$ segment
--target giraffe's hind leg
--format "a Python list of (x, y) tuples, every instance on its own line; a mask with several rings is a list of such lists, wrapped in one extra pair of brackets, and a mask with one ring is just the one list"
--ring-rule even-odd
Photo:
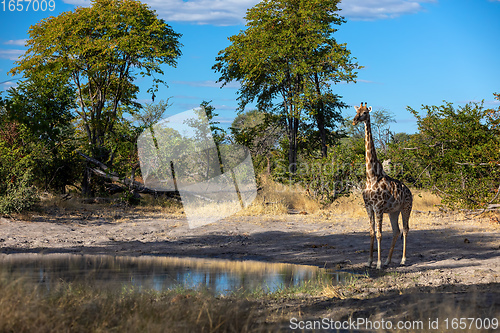
[(399, 212), (394, 212), (389, 214), (391, 226), (392, 227), (393, 237), (391, 245), (389, 252), (388, 257), (384, 265), (386, 266), (390, 264), (395, 246), (396, 243), (398, 238), (401, 234), (398, 223), (398, 220), (400, 212), (398, 211)]
[(410, 201), (409, 205), (402, 212), (402, 216), (403, 230), (402, 234), (403, 240), (403, 252), (402, 256), (401, 265), (405, 265), (406, 263), (406, 251), (407, 237), (409, 230), (409, 219), (411, 212), (412, 206), (412, 202)]

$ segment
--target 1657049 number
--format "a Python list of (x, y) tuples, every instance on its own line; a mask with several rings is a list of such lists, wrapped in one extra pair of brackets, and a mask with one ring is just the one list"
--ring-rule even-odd
[(55, 11), (55, 0), (1, 0), (0, 3), (1, 7), (0, 7), (2, 11), (20, 12), (25, 11)]

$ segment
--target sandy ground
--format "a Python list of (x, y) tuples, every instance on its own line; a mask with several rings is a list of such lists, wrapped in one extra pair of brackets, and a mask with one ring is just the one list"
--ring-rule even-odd
[[(103, 207), (70, 211), (54, 208), (43, 214), (30, 216), (26, 221), (0, 217), (0, 253), (73, 253), (94, 254), (187, 256), (304, 264), (363, 273), (366, 278), (356, 282), (350, 296), (341, 294), (320, 299), (296, 301), (281, 306), (298, 309), (302, 318), (317, 318), (324, 317), (342, 319), (364, 316), (371, 317), (376, 313), (392, 318), (409, 317), (408, 306), (422, 301), (421, 294), (426, 300), (425, 311), (431, 311), (428, 317), (437, 316), (442, 296), (452, 298), (451, 312), (466, 311), (471, 307), (483, 309), (475, 317), (500, 316), (500, 224), (497, 218), (466, 219), (462, 216), (413, 212), (410, 222), (406, 266), (399, 266), (402, 245), (399, 239), (391, 266), (381, 271), (364, 267), (368, 257), (369, 241), (367, 218), (354, 218), (326, 212), (311, 215), (253, 216), (235, 216), (213, 224), (190, 230), (183, 216), (165, 216), (156, 212), (151, 214), (118, 208), (114, 209)], [(383, 249), (384, 261), (392, 238), (388, 218), (384, 218)], [(420, 317), (428, 315), (419, 307)]]

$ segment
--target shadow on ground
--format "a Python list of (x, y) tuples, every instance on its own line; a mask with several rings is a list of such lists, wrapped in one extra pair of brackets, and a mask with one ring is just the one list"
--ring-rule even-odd
[[(119, 241), (111, 240), (92, 245), (80, 245), (63, 247), (29, 248), (13, 246), (0, 248), (0, 253), (71, 253), (125, 255), (162, 255), (188, 257), (215, 258), (238, 260), (253, 260), (314, 265), (327, 268), (364, 270), (362, 265), (368, 260), (369, 238), (368, 232), (360, 232), (325, 235), (317, 235), (306, 233), (275, 231), (266, 231), (261, 233), (245, 234), (224, 234), (213, 232), (200, 235), (180, 236), (173, 240), (146, 242), (136, 240), (128, 241)], [(494, 233), (470, 233), (464, 234), (455, 229), (436, 229), (432, 230), (411, 230), (408, 237), (407, 266), (400, 269), (409, 270), (418, 265), (418, 270), (456, 268), (477, 265), (477, 261), (499, 258), (498, 235)], [(390, 269), (398, 268), (401, 255), (401, 240), (398, 240)], [(386, 233), (382, 241), (382, 255), (385, 260), (390, 244), (390, 234)], [(372, 269), (374, 275), (378, 274), (376, 270)]]

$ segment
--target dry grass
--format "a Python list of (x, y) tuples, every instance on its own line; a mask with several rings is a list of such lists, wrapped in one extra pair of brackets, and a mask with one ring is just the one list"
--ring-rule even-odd
[[(266, 178), (262, 178), (261, 185), (261, 189), (258, 193), (257, 197), (252, 204), (238, 213), (238, 215), (250, 216), (267, 215), (279, 215), (288, 214), (291, 210), (312, 214), (316, 212), (320, 209), (321, 205), (309, 197), (306, 193), (304, 189), (297, 185), (289, 186), (278, 183)], [(70, 200), (63, 199), (59, 196), (50, 194), (44, 194), (40, 203), (40, 209), (39, 213), (44, 213), (56, 207), (64, 212), (76, 212), (81, 211), (98, 212), (103, 212), (105, 216), (107, 211), (110, 215), (115, 215), (114, 211), (120, 210), (128, 210), (137, 213), (154, 213), (161, 215), (179, 216), (184, 214), (184, 210), (181, 202), (166, 198), (155, 198), (149, 195), (143, 195), (138, 206), (128, 207), (117, 205), (116, 202), (120, 196), (116, 195), (111, 198), (108, 203), (94, 204), (82, 203), (83, 199), (77, 195), (73, 194)], [(217, 206), (216, 210), (219, 215), (224, 207)], [(29, 220), (29, 216), (23, 216), (25, 220)], [(206, 209), (211, 208), (207, 205)]]
[[(491, 331), (484, 328), (478, 328), (468, 320), (466, 329), (460, 330), (452, 326), (452, 318), (479, 318), (479, 325), (486, 323), (490, 326), (492, 317), (498, 319), (498, 307), (495, 301), (499, 295), (497, 284), (479, 284), (470, 286), (457, 284), (452, 284), (433, 286), (415, 286), (418, 277), (424, 278), (425, 274), (412, 277), (404, 273), (392, 273), (376, 278), (359, 279), (350, 285), (330, 288), (325, 290), (330, 293), (327, 297), (334, 297), (351, 301), (356, 305), (356, 299), (363, 302), (362, 311), (351, 311), (348, 316), (354, 319), (361, 318), (368, 319), (373, 322), (383, 320), (395, 323), (402, 321), (414, 324), (414, 328), (404, 329), (393, 328), (385, 331), (398, 332), (418, 331), (423, 332), (474, 332)], [(432, 327), (428, 326), (430, 321), (436, 324), (437, 319), (440, 325)]]
[[(65, 200), (58, 196), (44, 193), (40, 204), (41, 208), (40, 212), (46, 212), (55, 207), (63, 212), (76, 212), (80, 211), (91, 212), (98, 212), (105, 218), (113, 219), (117, 211), (124, 211), (128, 213), (164, 216), (181, 216), (185, 213), (181, 202), (166, 198), (155, 198), (148, 195), (144, 195), (139, 206), (128, 207), (114, 203), (96, 204), (90, 204), (82, 203), (82, 199), (73, 194), (70, 200)], [(275, 182), (264, 177), (261, 181), (261, 189), (253, 203), (248, 207), (237, 213), (237, 215), (249, 216), (270, 215), (284, 215), (293, 211), (297, 213), (303, 212), (311, 214), (321, 211), (321, 204), (309, 197), (303, 188), (297, 185), (289, 186)], [(338, 198), (330, 205), (322, 210), (353, 218), (361, 218), (366, 217), (366, 213), (361, 192), (354, 192), (350, 196)], [(427, 191), (417, 190), (412, 190), (414, 199), (413, 210), (422, 212), (437, 211), (441, 201), (439, 197)], [(25, 220), (30, 220), (28, 213), (20, 217)]]
[[(234, 295), (223, 297), (214, 297), (204, 292), (180, 289), (166, 292), (138, 291), (125, 288), (115, 292), (62, 282), (50, 290), (36, 289), (20, 280), (12, 282), (0, 277), (0, 332), (7, 332), (265, 332), (289, 331), (290, 317), (306, 320), (324, 317), (339, 321), (362, 318), (372, 322), (384, 320), (396, 323), (400, 321), (423, 322), (424, 326), (417, 330), (424, 332), (441, 332), (456, 331), (444, 325), (444, 319), (460, 318), (498, 318), (498, 311), (494, 300), (498, 293), (495, 285), (483, 285), (473, 286), (464, 291), (465, 286), (419, 287), (405, 286), (398, 283), (404, 275), (387, 275), (377, 278), (357, 278), (342, 286), (325, 283), (297, 290), (281, 290), (273, 294)], [(429, 329), (428, 323), (438, 318), (440, 323), (439, 329)], [(395, 328), (389, 331), (399, 331)]]
[(162, 214), (173, 215), (178, 216), (184, 214), (183, 206), (181, 202), (171, 199), (163, 197), (155, 198), (149, 195), (147, 196), (145, 195), (141, 200), (141, 204), (135, 208), (139, 210), (150, 211), (156, 211)]
[(184, 215), (184, 210), (181, 202), (163, 197), (154, 198), (153, 196), (147, 195), (142, 196), (141, 200), (139, 205), (133, 206), (127, 205), (120, 199), (120, 195), (115, 195), (109, 198), (96, 198), (94, 203), (86, 203), (84, 198), (74, 193), (68, 198), (64, 198), (60, 196), (48, 193), (44, 193), (41, 197), (41, 201), (35, 211), (25, 212), (16, 217), (26, 221), (30, 221), (33, 215), (53, 215), (75, 217), (84, 215), (90, 217), (101, 218), (110, 221), (119, 222), (119, 220), (127, 219), (138, 215), (154, 217), (163, 217), (167, 216), (172, 217), (178, 217)]
[(5, 332), (172, 332), (240, 332), (263, 331), (255, 319), (255, 304), (244, 299), (217, 298), (201, 292), (169, 292), (161, 293), (124, 290), (118, 293), (104, 290), (94, 290), (88, 287), (62, 283), (52, 291), (37, 290), (20, 281), (12, 282), (0, 281), (0, 331)]
[[(467, 329), (460, 331), (475, 332), (490, 331), (493, 326), (491, 321), (494, 317), (498, 328), (498, 306), (495, 300), (499, 297), (497, 284), (479, 284), (470, 286), (464, 285), (447, 284), (438, 286), (415, 286), (422, 279), (426, 280), (425, 274), (416, 273), (410, 274), (393, 272), (377, 277), (364, 277), (354, 278), (342, 285), (324, 284), (318, 295), (332, 300), (331, 305), (336, 311), (331, 313), (332, 318), (338, 321), (364, 319), (371, 322), (391, 321), (395, 326), (399, 321), (413, 328), (401, 329), (396, 328), (381, 330), (376, 329), (372, 330), (367, 326), (358, 327), (362, 330), (389, 332), (407, 332), (411, 331), (426, 332), (456, 332), (459, 320), (452, 322), (453, 318), (478, 318), (478, 322), (471, 324), (470, 319), (467, 320)], [(490, 330), (476, 327), (486, 324), (490, 326)], [(314, 317), (309, 314), (304, 314), (305, 320)], [(433, 326), (428, 326), (431, 321)], [(343, 301), (336, 302), (335, 299)]]
[(357, 218), (366, 217), (367, 215), (362, 196), (361, 192), (357, 191), (359, 192), (355, 192), (348, 196), (342, 197), (337, 198), (330, 206), (328, 210), (336, 214), (343, 214), (348, 217)]
[(49, 290), (35, 287), (21, 280), (10, 281), (0, 276), (0, 332), (227, 332), (276, 332), (293, 316), (301, 316), (295, 312), (298, 306), (289, 306), (283, 303), (284, 300), (298, 305), (302, 303), (302, 299), (314, 300), (321, 292), (326, 283), (314, 280), (300, 287), (285, 287), (269, 294), (258, 290), (253, 293), (238, 293), (228, 296), (214, 296), (202, 290), (194, 290), (180, 289), (162, 292), (129, 289), (125, 287), (121, 290), (96, 289), (89, 285), (83, 285), (61, 282)]
[(431, 193), (430, 191), (424, 190), (420, 190), (412, 189), (413, 199), (413, 211), (421, 211), (426, 212), (431, 211), (438, 211), (441, 204), (441, 198), (435, 194)]
[[(333, 212), (339, 214), (344, 214), (352, 218), (366, 217), (367, 215), (361, 192), (354, 192), (349, 196), (337, 198), (328, 209)], [(436, 195), (428, 191), (418, 190), (412, 189), (413, 199), (413, 211), (427, 212), (430, 211), (438, 211), (438, 207), (441, 203), (441, 199)]]
[(251, 205), (239, 213), (242, 215), (277, 215), (286, 214), (291, 210), (312, 214), (316, 212), (320, 209), (320, 204), (312, 199), (306, 194), (305, 190), (298, 185), (286, 185), (278, 183), (266, 177), (262, 177), (260, 182), (262, 190), (258, 193), (257, 197)]

